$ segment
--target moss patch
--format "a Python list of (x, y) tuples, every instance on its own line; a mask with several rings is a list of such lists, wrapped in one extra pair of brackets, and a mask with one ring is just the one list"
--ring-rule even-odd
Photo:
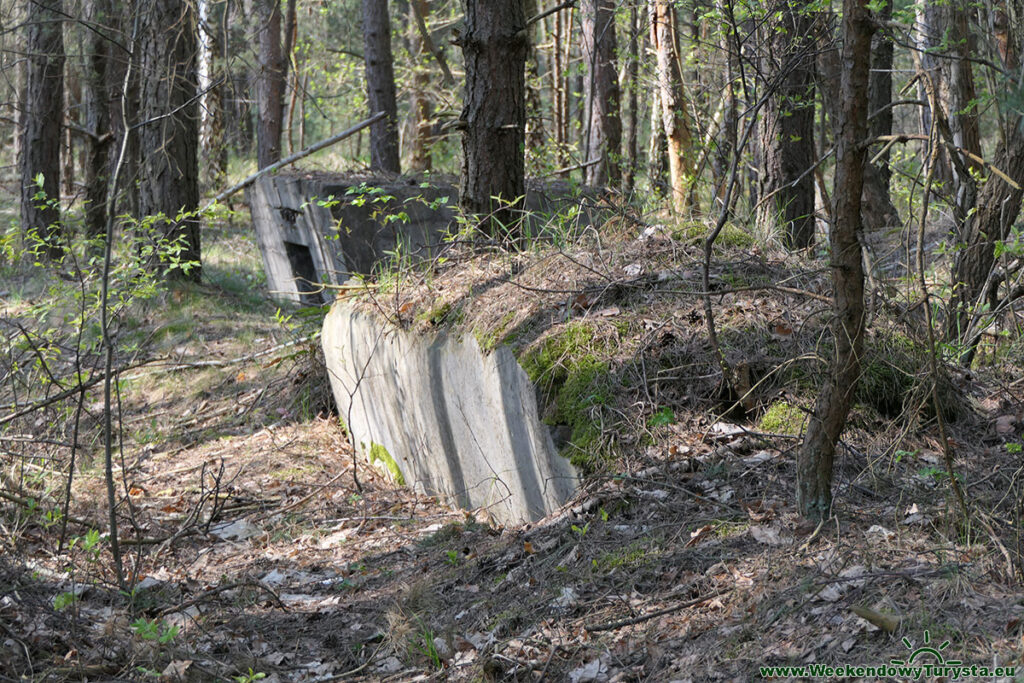
[(404, 486), (406, 483), (404, 476), (397, 463), (389, 452), (383, 445), (375, 443), (371, 443), (370, 455), (369, 458), (371, 464), (375, 465), (378, 461), (383, 462), (393, 481), (398, 484)]
[[(751, 233), (732, 223), (726, 223), (716, 241), (716, 245), (739, 248), (746, 248), (755, 245), (755, 238)], [(685, 241), (705, 240), (710, 227), (701, 221), (680, 223), (671, 233), (674, 239)]]
[(484, 330), (478, 327), (474, 329), (474, 335), (481, 349), (486, 353), (490, 352), (504, 341), (505, 333), (508, 327), (515, 318), (516, 314), (513, 310), (505, 314), (494, 328), (489, 330)]
[(560, 333), (550, 336), (539, 345), (526, 351), (519, 360), (521, 365), (540, 392), (545, 411), (545, 422), (552, 425), (567, 425), (571, 431), (569, 442), (562, 451), (562, 455), (570, 458), (574, 465), (586, 471), (593, 471), (598, 463), (602, 437), (601, 429), (595, 418), (595, 409), (611, 401), (613, 387), (607, 355), (614, 349), (614, 341), (597, 338), (592, 328), (581, 321), (567, 324)]
[(759, 429), (763, 432), (774, 434), (785, 434), (795, 436), (801, 435), (804, 419), (804, 413), (800, 408), (784, 401), (773, 402), (759, 422)]

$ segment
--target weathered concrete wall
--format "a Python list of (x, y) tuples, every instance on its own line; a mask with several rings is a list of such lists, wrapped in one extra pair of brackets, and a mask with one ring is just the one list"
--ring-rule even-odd
[(444, 334), (431, 338), (396, 330), (376, 314), (358, 311), (351, 305), (340, 301), (333, 306), (323, 326), (323, 344), (331, 385), (339, 410), (361, 452), (368, 456), (375, 443), (386, 448), (407, 484), (420, 491), (445, 497), (452, 503), (468, 509), (483, 507), (495, 519), (508, 524), (535, 520), (557, 509), (575, 493), (579, 477), (569, 462), (557, 454), (548, 427), (539, 420), (534, 386), (506, 346), (485, 355), (474, 338), (456, 339)]
[[(278, 297), (312, 305), (332, 300), (331, 292), (322, 290), (319, 283), (342, 284), (353, 274), (367, 275), (400, 244), (404, 254), (415, 260), (427, 259), (436, 254), (450, 228), (455, 225), (458, 190), (451, 182), (433, 177), (427, 185), (415, 179), (390, 179), (367, 176), (331, 174), (284, 174), (262, 177), (246, 192), (270, 290)], [(526, 207), (543, 218), (574, 206), (580, 210), (576, 220), (590, 225), (593, 202), (582, 202), (564, 182), (531, 184), (526, 196)], [(404, 221), (389, 218), (403, 214)]]

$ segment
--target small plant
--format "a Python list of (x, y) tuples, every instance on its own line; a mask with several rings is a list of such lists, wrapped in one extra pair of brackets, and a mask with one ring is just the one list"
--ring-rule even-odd
[(55, 611), (60, 611), (74, 604), (78, 599), (75, 593), (69, 591), (63, 592), (55, 596), (53, 600), (53, 607)]
[(180, 627), (173, 625), (169, 626), (161, 620), (156, 619), (150, 620), (144, 618), (140, 618), (130, 624), (131, 629), (142, 639), (148, 641), (155, 641), (162, 645), (165, 645), (173, 641), (180, 631)]
[(435, 637), (433, 631), (417, 616), (416, 621), (419, 626), (416, 640), (412, 643), (412, 647), (418, 652), (426, 657), (435, 669), (442, 669), (443, 663), (435, 643)]
[(571, 525), (571, 530), (578, 535), (580, 539), (583, 539), (586, 535), (590, 528), (590, 524), (588, 521), (582, 528), (576, 525), (575, 524)]
[(666, 406), (663, 406), (654, 413), (648, 420), (647, 425), (652, 428), (674, 424), (676, 420), (674, 413), (671, 409)]
[(266, 674), (262, 672), (256, 672), (250, 667), (246, 673), (241, 675), (233, 676), (233, 680), (237, 683), (251, 683), (266, 678)]
[(1005, 444), (1006, 453), (1015, 454), (1020, 454), (1024, 449), (1024, 445), (1018, 442), (1012, 442)]

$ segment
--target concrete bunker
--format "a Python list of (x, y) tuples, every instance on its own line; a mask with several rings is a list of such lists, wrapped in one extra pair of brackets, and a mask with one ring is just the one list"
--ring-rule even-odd
[(357, 304), (336, 301), (324, 322), (322, 340), (331, 385), (341, 418), (345, 420), (357, 450), (369, 461), (380, 461), (393, 480), (402, 481), (420, 492), (440, 496), (465, 509), (485, 508), (488, 516), (506, 525), (534, 521), (558, 509), (574, 495), (580, 478), (569, 460), (558, 454), (548, 426), (539, 417), (535, 387), (508, 347), (499, 346), (487, 354), (471, 334), (462, 339), (443, 331), (429, 336), (397, 329), (377, 314), (360, 309)]
[[(410, 177), (385, 177), (353, 174), (291, 173), (263, 176), (247, 189), (247, 197), (270, 291), (278, 298), (312, 306), (328, 302), (334, 297), (323, 285), (343, 285), (353, 274), (368, 275), (398, 249), (411, 259), (429, 258), (441, 245), (446, 234), (457, 222), (458, 188), (452, 179), (433, 176), (427, 180)], [(593, 224), (593, 202), (584, 194), (582, 200), (566, 181), (530, 182), (526, 196), (526, 208), (537, 215), (527, 219), (537, 226), (549, 216), (570, 211), (581, 224)]]

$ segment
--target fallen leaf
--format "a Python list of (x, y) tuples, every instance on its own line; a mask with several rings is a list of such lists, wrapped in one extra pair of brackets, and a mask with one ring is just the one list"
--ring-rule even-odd
[(684, 547), (691, 547), (695, 545), (704, 538), (714, 531), (714, 527), (709, 524), (697, 529), (690, 534), (690, 540), (686, 543)]
[(535, 554), (534, 547), (530, 541), (524, 541), (524, 551), (528, 554)]

